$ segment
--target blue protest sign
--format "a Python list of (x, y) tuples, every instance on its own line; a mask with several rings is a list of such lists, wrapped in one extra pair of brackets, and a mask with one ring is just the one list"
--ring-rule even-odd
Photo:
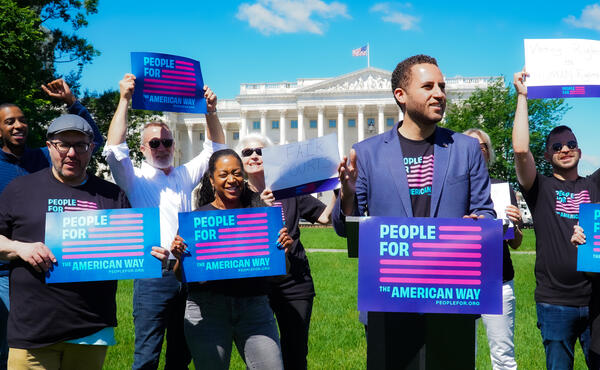
[(188, 252), (183, 259), (185, 281), (190, 282), (281, 275), (286, 275), (285, 252), (277, 248), (278, 233), (283, 226), (281, 207), (265, 207), (263, 208), (250, 208), (179, 213), (179, 234), (186, 241)]
[(600, 204), (596, 203), (579, 204), (579, 223), (586, 235), (586, 244), (578, 246), (577, 255), (577, 271), (596, 272), (600, 272)]
[(141, 109), (161, 111), (193, 113), (207, 113), (207, 108), (203, 90), (204, 84), (199, 62), (195, 60), (174, 55), (145, 52), (131, 52), (132, 73), (136, 76), (136, 84), (131, 105), (135, 109)]
[(340, 160), (336, 134), (330, 134), (322, 137), (284, 145), (262, 148), (265, 179), (266, 186), (272, 190), (275, 198), (280, 199), (295, 197), (300, 195), (326, 191), (334, 189), (340, 184), (337, 175), (337, 166)]
[(360, 219), (359, 230), (359, 254), (358, 309), (364, 311), (479, 314), (502, 314), (502, 220), (480, 220), (462, 219), (373, 217)]
[(163, 276), (161, 262), (150, 255), (151, 247), (160, 245), (159, 209), (141, 208), (139, 209), (121, 209), (50, 213), (46, 214), (45, 244), (49, 247), (59, 262), (46, 277), (46, 283), (54, 283), (151, 278)]

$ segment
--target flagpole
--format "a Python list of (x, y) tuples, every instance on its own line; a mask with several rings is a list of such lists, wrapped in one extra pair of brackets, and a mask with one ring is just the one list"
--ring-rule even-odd
[(367, 54), (368, 68), (370, 68), (370, 46), (368, 42), (367, 47)]

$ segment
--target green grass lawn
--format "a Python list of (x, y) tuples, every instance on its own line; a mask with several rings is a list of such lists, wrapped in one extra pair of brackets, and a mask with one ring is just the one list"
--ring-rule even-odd
[[(344, 253), (309, 252), (309, 258), (317, 292), (311, 324), (308, 364), (309, 369), (364, 369), (366, 362), (366, 345), (363, 326), (359, 323), (356, 308), (357, 276), (357, 259), (348, 259)], [(515, 344), (518, 367), (522, 369), (545, 369), (545, 357), (540, 335), (536, 325), (535, 303), (533, 297), (535, 282), (533, 272), (535, 254), (513, 254), (512, 258), (515, 266), (515, 288), (517, 299)], [(134, 335), (132, 319), (132, 281), (122, 281), (119, 283), (118, 302), (119, 326), (116, 331), (117, 345), (109, 349), (104, 369), (129, 369), (132, 363)], [(337, 237), (331, 228), (302, 228), (302, 241), (306, 248), (345, 248), (345, 240)], [(480, 325), (478, 331), (478, 346), (477, 369), (491, 369), (488, 347), (483, 325)], [(535, 250), (533, 230), (525, 230), (525, 239), (521, 250)], [(231, 365), (231, 369), (244, 369), (245, 367), (238, 354), (233, 353)], [(580, 347), (577, 347), (575, 369), (586, 369)], [(164, 347), (160, 368), (164, 367)]]

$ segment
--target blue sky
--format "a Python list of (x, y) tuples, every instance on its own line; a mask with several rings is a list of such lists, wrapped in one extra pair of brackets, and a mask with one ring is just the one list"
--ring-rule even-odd
[[(158, 1), (100, 0), (98, 14), (89, 16), (89, 27), (80, 32), (103, 54), (84, 68), (82, 83), (84, 89), (100, 91), (118, 87), (118, 81), (130, 68), (130, 51), (148, 51), (175, 54), (200, 60), (205, 81), (222, 98), (234, 98), (239, 92), (239, 83), (246, 82), (294, 81), (301, 77), (333, 77), (366, 67), (366, 57), (351, 57), (351, 50), (370, 43), (372, 66), (391, 71), (400, 60), (417, 53), (429, 54), (437, 58), (445, 76), (503, 76), (512, 82), (512, 74), (524, 66), (523, 38), (573, 38), (600, 39), (600, 1), (568, 1), (556, 6), (547, 1), (513, 1), (493, 2), (471, 1), (439, 2), (385, 2), (310, 0), (186, 1)], [(572, 126), (579, 140), (584, 156), (580, 165), (581, 173), (588, 174), (600, 166), (600, 147), (597, 143), (599, 99), (568, 99), (571, 110), (562, 122)]]

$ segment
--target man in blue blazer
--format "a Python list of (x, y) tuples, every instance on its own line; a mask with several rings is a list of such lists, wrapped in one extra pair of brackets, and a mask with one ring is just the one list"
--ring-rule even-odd
[[(345, 157), (338, 168), (341, 185), (340, 195), (333, 212), (333, 225), (339, 236), (345, 236), (345, 215), (363, 216), (432, 217), (495, 218), (490, 192), (489, 174), (477, 140), (436, 125), (442, 120), (446, 105), (445, 81), (435, 59), (424, 55), (416, 55), (399, 63), (392, 75), (392, 90), (397, 103), (404, 113), (404, 119), (391, 130), (353, 145), (349, 160)], [(369, 316), (368, 347), (367, 363), (369, 368), (427, 368), (462, 369), (474, 367), (474, 317), (466, 315), (432, 315), (381, 313), (370, 312)]]

